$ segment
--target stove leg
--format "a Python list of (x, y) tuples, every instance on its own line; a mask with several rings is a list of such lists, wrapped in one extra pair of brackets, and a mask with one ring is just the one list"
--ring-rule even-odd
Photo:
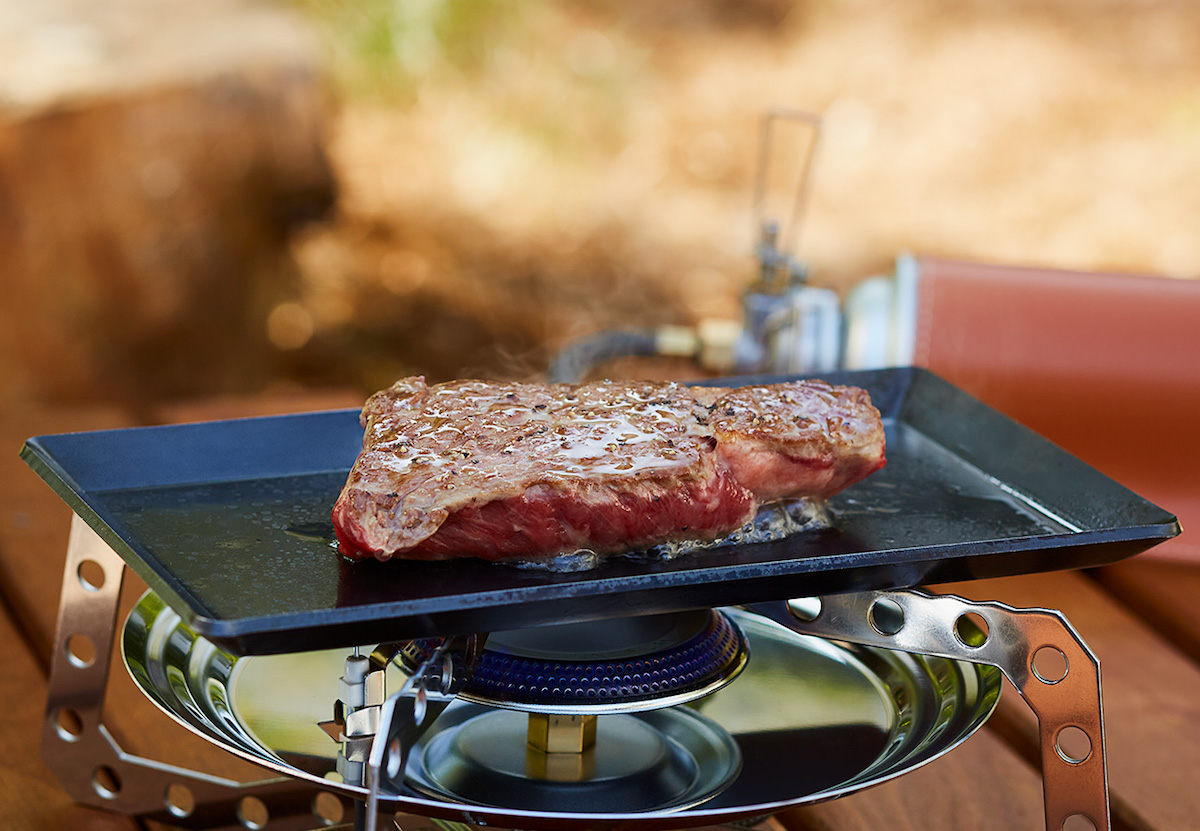
[(330, 792), (286, 777), (243, 783), (141, 757), (125, 751), (104, 723), (104, 705), (117, 629), (124, 562), (88, 524), (75, 515), (72, 522), (59, 605), (42, 736), (42, 753), (46, 763), (72, 798), (80, 803), (176, 827), (244, 829), (251, 826), (269, 831), (309, 828), (330, 813)]
[(766, 612), (798, 632), (826, 638), (995, 666), (1007, 676), (1039, 719), (1046, 829), (1057, 831), (1070, 822), (1073, 827), (1110, 831), (1111, 826), (1108, 795), (1099, 661), (1060, 611), (1044, 609), (1019, 609), (997, 602), (976, 603), (951, 595), (933, 595), (918, 591), (880, 591), (789, 601), (787, 618)]

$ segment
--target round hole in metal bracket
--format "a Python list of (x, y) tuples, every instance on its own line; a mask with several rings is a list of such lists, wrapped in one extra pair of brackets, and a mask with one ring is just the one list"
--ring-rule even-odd
[(1061, 827), (1063, 831), (1098, 831), (1098, 826), (1092, 818), (1082, 813), (1074, 813), (1066, 817)]
[(986, 644), (989, 637), (989, 627), (985, 617), (975, 612), (967, 612), (957, 618), (954, 625), (954, 633), (957, 640), (962, 644), (970, 648), (979, 648)]
[(1065, 679), (1069, 671), (1069, 662), (1064, 652), (1055, 646), (1045, 645), (1035, 650), (1031, 662), (1031, 669), (1035, 677), (1043, 683), (1050, 685), (1056, 684)]
[(900, 632), (904, 625), (905, 619), (903, 608), (894, 600), (885, 597), (876, 599), (871, 605), (868, 611), (868, 620), (873, 629), (879, 634), (887, 636), (895, 635)]
[(78, 566), (76, 571), (77, 577), (82, 588), (90, 592), (97, 592), (104, 586), (106, 574), (102, 565), (94, 560), (83, 560)]
[(62, 707), (57, 709), (53, 715), (53, 721), (57, 735), (65, 742), (74, 742), (80, 739), (84, 731), (83, 719), (75, 709), (68, 707)]
[(185, 818), (191, 815), (195, 809), (196, 802), (192, 791), (185, 785), (181, 783), (171, 783), (164, 792), (164, 806), (170, 814), (178, 818)]
[(789, 613), (799, 621), (808, 623), (816, 620), (822, 612), (822, 602), (819, 597), (794, 598), (786, 602)]
[(79, 669), (87, 668), (93, 665), (96, 657), (94, 644), (88, 636), (80, 634), (72, 634), (65, 640), (64, 647), (66, 656), (71, 664)]
[(388, 777), (393, 780), (397, 779), (401, 773), (402, 761), (402, 746), (399, 737), (393, 737), (389, 742), (386, 749), (386, 758), (385, 767)]
[(246, 796), (241, 799), (237, 808), (237, 817), (242, 826), (253, 831), (265, 828), (269, 820), (269, 812), (262, 800), (253, 796)]
[(121, 779), (114, 769), (106, 765), (102, 765), (93, 770), (92, 781), (93, 790), (101, 797), (107, 799), (114, 799), (119, 795), (121, 788)]
[(1092, 750), (1092, 742), (1087, 733), (1079, 727), (1074, 725), (1067, 725), (1059, 730), (1055, 738), (1055, 749), (1059, 756), (1066, 762), (1073, 765), (1082, 764), (1090, 757)]
[(325, 826), (332, 826), (341, 823), (346, 813), (345, 806), (341, 800), (334, 794), (323, 790), (314, 797), (312, 805), (312, 814)]

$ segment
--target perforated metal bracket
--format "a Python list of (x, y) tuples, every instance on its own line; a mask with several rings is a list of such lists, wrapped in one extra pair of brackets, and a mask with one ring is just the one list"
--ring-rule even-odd
[(824, 638), (995, 666), (1005, 674), (1037, 716), (1040, 736), (1046, 827), (1048, 831), (1082, 831), (1089, 828), (1110, 831), (1099, 661), (1060, 611), (1044, 609), (1019, 609), (997, 602), (973, 602), (953, 595), (933, 595), (911, 590), (868, 592), (788, 601), (789, 620), (783, 622), (795, 631)]
[(368, 790), (364, 831), (376, 831), (380, 808), (380, 795), (384, 782), (401, 782), (409, 754), (418, 739), (454, 699), (473, 673), (480, 657), (486, 636), (449, 637), (420, 665), (399, 690), (386, 700), (381, 708), (378, 729), (365, 765), (365, 784)]
[(287, 831), (337, 824), (351, 809), (338, 795), (302, 781), (279, 777), (244, 783), (126, 753), (104, 722), (104, 705), (116, 632), (124, 562), (78, 515), (72, 521), (57, 620), (42, 738), (43, 759), (76, 802), (174, 826), (188, 828)]

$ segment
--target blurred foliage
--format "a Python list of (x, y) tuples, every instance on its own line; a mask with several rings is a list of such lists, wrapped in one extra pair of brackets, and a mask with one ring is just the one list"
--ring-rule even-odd
[(326, 38), (334, 59), (334, 73), (344, 89), (355, 95), (401, 102), (414, 96), (421, 82), (433, 73), (452, 73), (475, 77), (485, 70), (492, 57), (491, 44), (517, 36), (523, 29), (529, 4), (506, 0), (363, 0), (328, 2), (321, 0), (296, 0), (297, 5), (318, 23)]
[(641, 50), (611, 29), (613, 11), (589, 4), (522, 3), (515, 0), (362, 0), (358, 2), (323, 2), (319, 0), (294, 0), (322, 33), (331, 57), (331, 73), (343, 96), (351, 102), (409, 110), (450, 98), (486, 110), (488, 121), (536, 142), (541, 152), (579, 154), (598, 150), (602, 157), (618, 150), (625, 137), (628, 92), (645, 77)]

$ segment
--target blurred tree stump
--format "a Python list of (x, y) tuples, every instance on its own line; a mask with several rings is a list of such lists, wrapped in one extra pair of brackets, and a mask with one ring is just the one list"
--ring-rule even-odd
[(268, 375), (273, 355), (264, 324), (271, 307), (285, 298), (294, 279), (287, 238), (296, 224), (322, 216), (333, 203), (333, 184), (322, 137), (330, 113), (317, 42), (302, 20), (288, 10), (257, 2), (158, 0), (41, 0), (37, 3), (8, 3), (0, 17), (0, 211), (0, 265), (4, 297), (0, 305), (0, 393), (61, 401), (114, 398), (135, 404), (171, 396), (256, 389)]

